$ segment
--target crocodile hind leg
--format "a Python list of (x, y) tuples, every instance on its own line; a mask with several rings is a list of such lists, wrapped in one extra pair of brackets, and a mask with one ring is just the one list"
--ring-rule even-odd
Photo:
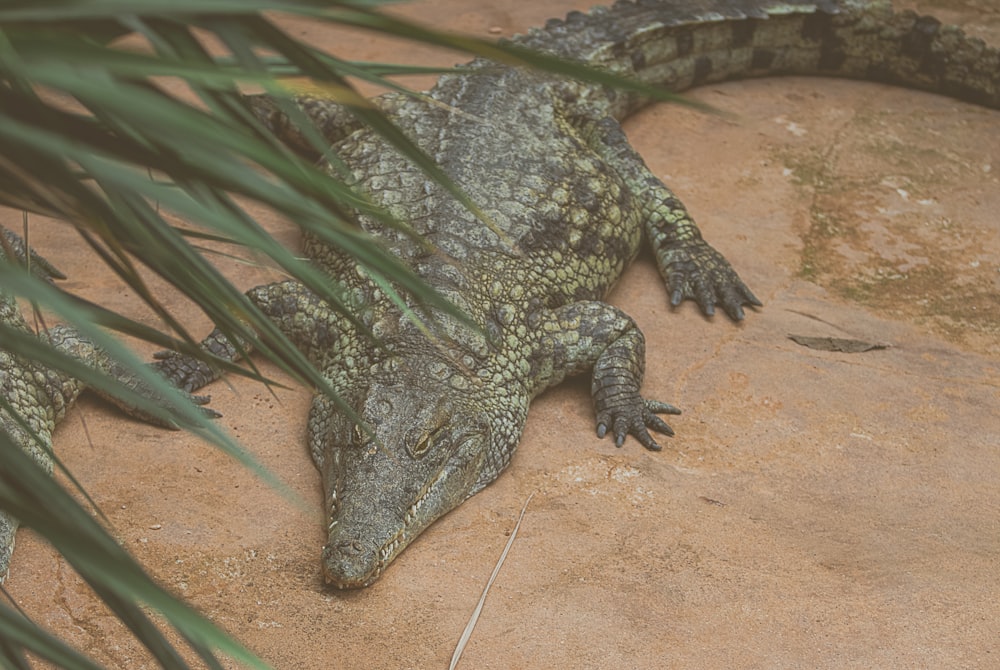
[(611, 117), (605, 117), (584, 127), (584, 134), (591, 147), (618, 172), (643, 209), (646, 231), (655, 252), (658, 268), (666, 284), (672, 305), (676, 306), (685, 299), (694, 299), (706, 315), (712, 316), (719, 304), (730, 318), (740, 321), (744, 316), (744, 305), (762, 306), (762, 304), (740, 278), (726, 259), (703, 239), (698, 228), (682, 203), (648, 168), (641, 157), (629, 144), (619, 123)]

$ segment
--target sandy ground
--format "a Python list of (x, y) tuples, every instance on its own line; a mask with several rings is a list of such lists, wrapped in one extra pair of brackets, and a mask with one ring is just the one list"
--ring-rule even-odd
[[(874, 85), (813, 79), (782, 79), (709, 86), (691, 96), (737, 115), (727, 119), (659, 105), (630, 120), (626, 130), (652, 169), (681, 195), (712, 242), (727, 255), (766, 305), (740, 325), (701, 317), (691, 303), (671, 311), (649, 256), (640, 258), (610, 299), (637, 319), (648, 339), (646, 394), (678, 404), (686, 413), (671, 420), (677, 434), (660, 454), (595, 439), (586, 383), (567, 383), (537, 400), (513, 466), (496, 483), (429, 529), (371, 589), (345, 594), (323, 589), (318, 560), (323, 539), (319, 481), (303, 443), (308, 390), (269, 391), (240, 379), (210, 387), (222, 424), (306, 502), (295, 507), (221, 454), (189, 437), (132, 422), (92, 398), (83, 400), (55, 435), (56, 449), (109, 517), (117, 537), (156, 576), (278, 668), (441, 668), (446, 663), (528, 495), (535, 494), (464, 659), (465, 668), (985, 668), (1000, 665), (1000, 411), (1000, 114), (946, 99)], [(57, 555), (29, 532), (21, 532), (7, 587), (20, 607), (112, 668), (149, 668), (146, 657)], [(482, 35), (515, 33), (571, 9), (575, 3), (508, 0), (487, 7), (457, 0), (437, 0), (402, 10), (434, 25)], [(70, 276), (67, 288), (155, 323), (64, 227), (38, 222), (34, 243)], [(919, 5), (1000, 44), (1000, 11), (992, 0), (940, 0)], [(405, 62), (426, 54), (365, 37), (345, 37), (302, 24), (301, 33), (355, 58)], [(789, 334), (857, 338), (892, 345), (887, 349), (854, 354), (815, 351), (791, 342)], [(278, 278), (272, 271), (228, 263), (236, 284), (248, 287)], [(197, 333), (209, 326), (192, 308), (172, 299)], [(281, 222), (267, 222), (291, 245), (296, 234)], [(432, 54), (439, 64), (462, 59)]]

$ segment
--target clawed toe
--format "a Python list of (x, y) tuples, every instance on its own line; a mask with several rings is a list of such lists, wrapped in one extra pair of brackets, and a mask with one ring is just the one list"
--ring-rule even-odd
[(646, 449), (659, 452), (662, 448), (651, 435), (650, 430), (670, 437), (674, 435), (673, 429), (661, 418), (656, 414), (680, 414), (681, 410), (667, 403), (653, 400), (644, 400), (637, 396), (634, 403), (614, 411), (603, 412), (598, 416), (597, 433), (598, 438), (605, 438), (610, 428), (617, 447), (622, 447), (627, 436), (632, 434)]
[(670, 304), (676, 308), (685, 298), (694, 299), (706, 316), (714, 316), (717, 304), (734, 321), (742, 320), (745, 315), (744, 306), (762, 306), (761, 301), (755, 296), (723, 257), (709, 245), (700, 240), (693, 244), (672, 250), (673, 257), (665, 274), (670, 295)]

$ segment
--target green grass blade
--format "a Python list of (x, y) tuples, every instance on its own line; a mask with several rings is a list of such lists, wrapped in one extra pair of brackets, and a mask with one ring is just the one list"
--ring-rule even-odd
[(204, 650), (218, 651), (256, 668), (266, 668), (265, 664), (219, 629), (155, 584), (115, 540), (44, 471), (1, 431), (0, 434), (0, 506), (18, 518), (24, 526), (33, 528), (55, 547), (131, 629), (164, 667), (188, 668), (178, 652), (163, 636), (138, 605), (143, 603), (163, 614), (179, 633)]
[(60, 668), (68, 670), (101, 670), (101, 666), (83, 654), (49, 633), (32, 621), (26, 618), (24, 614), (4, 605), (0, 605), (0, 640), (2, 640), (2, 652), (0, 652), (0, 665), (7, 668), (31, 669), (23, 652), (28, 651)]

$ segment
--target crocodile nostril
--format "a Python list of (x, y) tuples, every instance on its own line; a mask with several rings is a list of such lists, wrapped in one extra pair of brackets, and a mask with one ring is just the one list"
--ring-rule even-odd
[(377, 552), (366, 546), (362, 539), (353, 538), (349, 540), (336, 541), (324, 547), (323, 556), (323, 569), (326, 582), (338, 588), (347, 589), (366, 586), (376, 579), (381, 570)]
[(324, 554), (338, 553), (347, 556), (356, 556), (364, 551), (364, 546), (360, 540), (354, 538), (354, 540), (338, 542), (334, 544), (328, 544), (323, 547)]

